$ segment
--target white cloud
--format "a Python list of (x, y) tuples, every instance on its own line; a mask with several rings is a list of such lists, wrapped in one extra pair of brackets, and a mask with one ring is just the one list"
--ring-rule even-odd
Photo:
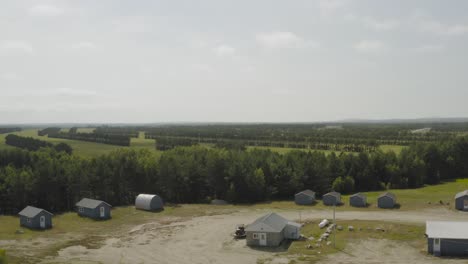
[(71, 49), (76, 50), (92, 50), (97, 48), (97, 47), (93, 42), (85, 41), (80, 41), (82, 42), (75, 43), (71, 45)]
[(401, 26), (402, 22), (396, 19), (393, 19), (379, 20), (372, 17), (361, 17), (353, 14), (349, 14), (345, 16), (345, 20), (361, 23), (365, 26), (372, 29), (376, 31), (388, 31), (396, 29), (400, 26)]
[(13, 40), (9, 40), (1, 43), (0, 44), (0, 56), (3, 55), (14, 55), (25, 54), (29, 54), (33, 52), (33, 50), (32, 46), (28, 43), (23, 41)]
[(13, 72), (7, 72), (3, 73), (0, 73), (0, 79), (2, 80), (11, 81), (18, 80), (19, 78), (18, 74), (17, 74)]
[(92, 96), (97, 95), (97, 91), (79, 89), (65, 88), (61, 88), (54, 90), (50, 91), (50, 94), (54, 95), (63, 96)]
[(152, 31), (153, 26), (155, 22), (152, 22), (147, 18), (143, 16), (125, 16), (123, 17), (119, 17), (119, 18), (112, 21), (112, 25), (113, 25), (115, 31), (122, 33), (146, 33)]
[(48, 17), (55, 16), (59, 16), (63, 14), (64, 12), (64, 10), (56, 6), (47, 4), (39, 4), (41, 5), (37, 5), (30, 8), (29, 11), (30, 14), (36, 16), (50, 16)]
[(411, 22), (415, 25), (416, 29), (420, 31), (439, 35), (456, 36), (465, 35), (463, 34), (468, 34), (468, 25), (464, 24), (445, 24), (436, 20), (431, 18), (424, 14), (418, 13), (411, 18)]
[(444, 51), (444, 46), (440, 45), (422, 45), (424, 46), (417, 47), (415, 50), (416, 52), (425, 53), (435, 53)]
[(193, 64), (192, 67), (194, 69), (197, 71), (201, 72), (208, 73), (214, 72), (214, 68), (211, 65), (203, 63), (195, 63), (197, 64)]
[(340, 9), (347, 5), (348, 1), (349, 0), (319, 0), (318, 3), (318, 7), (322, 16), (328, 16), (336, 12), (336, 10)]
[(236, 50), (236, 49), (228, 45), (222, 44), (224, 45), (220, 45), (215, 48), (214, 51), (218, 56), (231, 56), (235, 54)]
[(359, 52), (366, 53), (375, 53), (380, 52), (386, 50), (387, 47), (386, 46), (383, 42), (376, 40), (363, 40), (355, 44), (354, 48)]
[[(258, 43), (264, 47), (269, 49), (284, 48), (295, 48), (305, 46), (306, 42), (299, 36), (292, 32), (276, 31), (277, 32), (261, 33), (256, 35), (256, 39)], [(313, 45), (315, 43), (310, 43)]]

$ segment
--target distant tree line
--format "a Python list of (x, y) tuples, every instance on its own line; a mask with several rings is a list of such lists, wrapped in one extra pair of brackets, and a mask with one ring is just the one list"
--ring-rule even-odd
[(124, 146), (130, 146), (130, 137), (121, 135), (100, 134), (96, 133), (76, 133), (62, 132), (58, 132), (60, 133), (48, 134), (48, 137), (53, 138), (58, 138), (74, 140), (93, 142), (113, 145)]
[(38, 130), (38, 136), (45, 136), (51, 134), (56, 134), (60, 132), (61, 128), (59, 127), (50, 127), (40, 130)]
[(383, 190), (389, 188), (417, 188), (427, 184), (435, 184), (453, 178), (468, 178), (468, 141), (464, 137), (444, 143), (416, 144), (404, 149), (398, 156), (392, 152), (377, 151), (370, 153), (362, 152), (358, 154), (326, 154), (316, 151), (293, 151), (281, 154), (267, 150), (252, 149), (252, 150), (208, 148), (201, 146), (179, 147), (157, 154), (146, 150), (120, 149), (99, 157), (90, 159), (68, 154), (47, 147), (34, 151), (15, 149), (0, 150), (0, 211), (14, 214), (29, 204), (34, 205), (56, 212), (72, 210), (75, 202), (85, 196), (104, 200), (115, 206), (132, 204), (137, 193), (156, 193), (161, 195), (166, 202), (185, 203), (206, 202), (213, 198), (223, 199), (238, 203), (247, 203), (277, 199), (292, 199), (293, 194), (306, 188), (316, 191), (319, 196), (334, 189), (346, 193), (362, 191)]
[(12, 133), (13, 132), (21, 131), (21, 128), (17, 127), (0, 127), (0, 134)]
[(115, 135), (122, 136), (137, 138), (139, 134), (139, 130), (140, 131), (138, 127), (115, 127), (103, 126), (101, 127), (97, 127), (94, 131), (94, 133), (99, 134)]
[(26, 137), (10, 134), (5, 137), (5, 144), (32, 151), (36, 151), (42, 148), (53, 148), (57, 151), (62, 151), (72, 155), (72, 147), (65, 143), (59, 143), (55, 145), (49, 142), (37, 139), (30, 137)]

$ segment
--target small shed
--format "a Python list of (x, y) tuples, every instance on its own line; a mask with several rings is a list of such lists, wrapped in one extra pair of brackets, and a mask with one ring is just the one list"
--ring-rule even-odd
[(333, 191), (334, 192), (330, 192), (324, 195), (323, 194), (322, 201), (323, 199), (323, 204), (328, 206), (339, 205), (341, 204), (341, 194), (337, 192)]
[(92, 199), (86, 198), (84, 198), (77, 203), (76, 202), (77, 211), (79, 216), (87, 217), (98, 220), (103, 220), (112, 218), (111, 217), (111, 205), (103, 201), (99, 200)]
[(228, 205), (229, 203), (227, 201), (219, 199), (213, 199), (211, 202), (212, 205)]
[(270, 213), (266, 215), (259, 218), (245, 228), (246, 236), (246, 242), (248, 246), (260, 246), (275, 247), (280, 245), (283, 240), (288, 239), (295, 240), (300, 238), (300, 234), (301, 224), (289, 221), (283, 217), (275, 213)]
[(455, 207), (457, 210), (468, 211), (468, 190), (466, 190), (461, 192), (460, 192), (455, 195)]
[(52, 228), (52, 218), (53, 214), (43, 209), (34, 207), (32, 206), (28, 206), (22, 210), (19, 214), (20, 218), (20, 226), (21, 226), (33, 229), (47, 229)]
[(382, 194), (378, 197), (378, 206), (379, 208), (390, 209), (395, 207), (396, 205), (396, 197), (393, 193), (387, 192)]
[(428, 253), (437, 256), (464, 257), (468, 256), (468, 222), (436, 221), (426, 221), (426, 234), (428, 246)]
[(350, 206), (357, 207), (366, 207), (367, 205), (367, 198), (365, 194), (361, 193), (357, 193), (350, 196), (349, 201)]
[(135, 202), (135, 208), (138, 209), (150, 211), (161, 210), (163, 209), (163, 202), (159, 195), (152, 194), (140, 194), (136, 197)]
[(308, 190), (305, 190), (295, 194), (295, 203), (299, 205), (310, 205), (314, 203), (315, 201), (315, 192), (311, 190), (307, 189)]

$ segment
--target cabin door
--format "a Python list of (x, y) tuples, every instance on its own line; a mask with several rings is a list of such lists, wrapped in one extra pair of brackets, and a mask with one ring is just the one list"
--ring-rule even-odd
[(40, 216), (40, 226), (41, 228), (45, 228), (45, 216)]
[(468, 210), (468, 198), (465, 198), (464, 201), (464, 208), (462, 209), (467, 210)]
[(259, 236), (259, 245), (262, 246), (266, 246), (267, 244), (267, 242), (266, 237), (267, 237), (266, 233), (260, 233)]
[(433, 241), (433, 251), (434, 255), (439, 256), (440, 256), (440, 251), (441, 247), (440, 242), (440, 238), (434, 238)]
[(101, 218), (105, 217), (105, 208), (104, 207), (100, 207), (100, 216)]

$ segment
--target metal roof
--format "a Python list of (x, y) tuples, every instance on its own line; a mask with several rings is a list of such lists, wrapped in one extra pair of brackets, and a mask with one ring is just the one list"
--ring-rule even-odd
[(430, 238), (436, 238), (457, 239), (468, 239), (468, 222), (438, 221), (426, 221), (426, 235)]
[(261, 217), (256, 220), (251, 224), (248, 225), (245, 230), (248, 231), (260, 231), (277, 232), (281, 232), (288, 223), (289, 221), (281, 216), (275, 213), (270, 213), (266, 215)]
[(340, 198), (341, 196), (341, 194), (337, 192), (333, 191), (334, 192), (330, 192), (323, 195), (324, 196), (333, 196), (337, 198)]
[(32, 206), (27, 206), (27, 207), (22, 210), (22, 211), (18, 213), (19, 215), (27, 217), (32, 218), (36, 216), (40, 213), (44, 211), (45, 212), (51, 215), (53, 215), (53, 214), (43, 209), (34, 207)]
[(350, 196), (351, 197), (358, 197), (364, 199), (366, 199), (366, 195), (362, 193), (357, 193)]
[(294, 195), (304, 194), (308, 196), (312, 196), (313, 197), (315, 196), (315, 192), (309, 189), (302, 191)]
[(86, 198), (84, 198), (77, 203), (76, 204), (77, 207), (82, 207), (89, 208), (93, 209), (97, 207), (102, 203), (104, 203), (108, 205), (108, 206), (112, 206), (111, 205), (103, 201), (99, 200), (92, 199)]
[(468, 190), (466, 190), (461, 192), (460, 192), (456, 194), (455, 199), (465, 196), (468, 196)]
[(378, 196), (378, 198), (387, 197), (389, 197), (393, 199), (394, 200), (396, 200), (396, 196), (392, 193), (390, 192), (386, 192)]

